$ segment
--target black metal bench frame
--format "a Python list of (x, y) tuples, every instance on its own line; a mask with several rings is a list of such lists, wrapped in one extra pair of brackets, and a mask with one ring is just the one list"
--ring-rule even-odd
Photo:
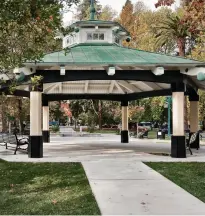
[(189, 150), (191, 155), (193, 155), (190, 145), (194, 142), (195, 142), (200, 133), (200, 131), (196, 131), (198, 132), (193, 133), (190, 138), (186, 139), (186, 144), (187, 150)]
[[(148, 132), (150, 131), (146, 130), (148, 131), (139, 132), (138, 134), (138, 138), (141, 138), (142, 139), (146, 137), (147, 139), (148, 137)], [(137, 132), (131, 132), (130, 135), (130, 137), (133, 136), (137, 135)]]
[(30, 144), (29, 143), (29, 139), (25, 137), (21, 138), (22, 139), (18, 139), (17, 134), (3, 134), (3, 139), (7, 150), (8, 148), (8, 144), (12, 145), (16, 145), (15, 149), (14, 154), (15, 155), (18, 149), (26, 150), (27, 151), (28, 149), (28, 145), (26, 149), (22, 149), (21, 146), (26, 145)]

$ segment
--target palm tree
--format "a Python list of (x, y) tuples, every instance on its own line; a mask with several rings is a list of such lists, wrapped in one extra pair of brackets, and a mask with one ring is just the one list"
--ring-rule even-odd
[[(187, 43), (189, 39), (189, 42), (193, 39), (193, 35), (192, 38), (188, 30), (189, 29), (187, 25), (177, 16), (172, 14), (168, 16), (166, 20), (162, 20), (157, 27), (157, 32), (158, 32), (156, 36), (157, 40), (156, 44), (158, 47), (162, 47), (168, 44), (173, 43), (177, 45), (179, 52), (179, 56), (184, 57), (185, 57), (187, 45), (192, 43)], [(184, 108), (185, 112), (184, 117), (184, 123), (186, 128), (188, 129), (188, 120), (187, 115), (188, 117), (187, 100), (185, 95), (184, 104)]]
[(166, 20), (162, 20), (156, 28), (157, 32), (157, 36), (156, 34), (157, 41), (156, 45), (160, 47), (161, 46), (162, 47), (170, 43), (171, 41), (176, 43), (177, 46), (179, 51), (179, 56), (185, 57), (186, 45), (187, 39), (191, 38), (190, 37), (190, 34), (188, 30), (188, 26), (184, 24), (182, 20), (177, 16), (171, 15), (169, 15)]

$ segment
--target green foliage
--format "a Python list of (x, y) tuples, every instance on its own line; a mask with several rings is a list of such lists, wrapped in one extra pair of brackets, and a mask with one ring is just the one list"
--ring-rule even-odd
[(52, 125), (51, 130), (51, 131), (55, 133), (59, 132), (59, 126), (57, 125)]
[(14, 68), (20, 66), (27, 60), (31, 60), (35, 61), (41, 58), (46, 52), (56, 50), (59, 46), (59, 41), (54, 39), (56, 33), (63, 30), (61, 18), (61, 13), (64, 7), (70, 7), (73, 3), (77, 3), (79, 0), (53, 0), (49, 1), (33, 0), (11, 0), (7, 1), (1, 1), (0, 5), (0, 71), (4, 72)]
[(164, 111), (165, 97), (154, 97), (156, 98), (152, 98), (151, 101), (151, 111), (152, 119), (153, 121), (157, 121), (162, 122), (164, 120), (163, 117)]
[(32, 90), (34, 91), (36, 87), (38, 87), (42, 81), (43, 80), (43, 76), (34, 76), (32, 77), (31, 78)]
[(205, 116), (205, 92), (200, 90), (199, 91), (199, 97), (200, 95), (199, 102), (199, 120), (202, 121), (204, 120)]
[(61, 121), (59, 120), (64, 121), (68, 120), (67, 119), (66, 116), (65, 116), (63, 111), (61, 109), (61, 102), (52, 102), (49, 104), (50, 110), (49, 108), (50, 116), (50, 120)]
[(101, 12), (99, 16), (99, 20), (111, 21), (111, 20), (115, 19), (117, 15), (117, 11), (116, 11), (108, 5), (106, 5), (103, 7), (102, 8)]
[[(76, 19), (81, 20), (89, 20), (90, 18), (90, 5), (91, 1), (89, 0), (84, 0), (78, 5), (77, 10), (77, 15), (75, 17)], [(96, 16), (95, 18), (99, 19), (99, 17), (101, 13), (102, 5), (99, 4), (99, 0), (94, 0), (96, 12)]]
[(157, 37), (156, 46), (160, 47), (161, 45), (162, 47), (170, 43), (174, 44), (175, 43), (177, 44), (179, 51), (179, 55), (181, 56), (185, 56), (186, 42), (187, 38), (191, 36), (190, 35), (188, 31), (188, 26), (186, 25), (182, 25), (182, 23), (181, 18), (174, 14), (172, 14), (168, 16), (167, 17), (165, 20), (161, 20), (161, 21), (156, 27), (156, 39)]

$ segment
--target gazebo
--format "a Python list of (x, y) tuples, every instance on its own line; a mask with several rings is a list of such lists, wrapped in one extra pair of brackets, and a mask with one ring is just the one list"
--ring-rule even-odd
[[(128, 43), (131, 40), (129, 32), (116, 22), (108, 21), (95, 20), (95, 9), (92, 2), (90, 20), (84, 21), (78, 21), (71, 25), (73, 32), (63, 38), (63, 50), (47, 54), (41, 60), (36, 62), (30, 61), (25, 62), (23, 68), (18, 68), (14, 69), (15, 76), (24, 78), (19, 84), (14, 93), (17, 96), (30, 97), (30, 141), (28, 153), (29, 157), (34, 158), (38, 158), (43, 157), (43, 142), (50, 142), (49, 127), (49, 101), (80, 99), (94, 99), (120, 101), (122, 108), (122, 120), (121, 143), (129, 143), (128, 122), (128, 105), (130, 101), (142, 98), (160, 96), (167, 96), (172, 95), (173, 107), (173, 132), (171, 140), (171, 156), (178, 158), (186, 157), (186, 153), (184, 123), (184, 95), (189, 96), (190, 104), (190, 129), (191, 133), (198, 131), (198, 104), (199, 98), (197, 91), (205, 88), (204, 76), (205, 72), (204, 63), (190, 59), (183, 58), (124, 47), (121, 45), (125, 39)], [(28, 81), (35, 76), (42, 76), (42, 81), (36, 85), (28, 85)], [(1, 86), (1, 91), (10, 94), (7, 90), (9, 80)], [(43, 125), (41, 114), (43, 109)]]

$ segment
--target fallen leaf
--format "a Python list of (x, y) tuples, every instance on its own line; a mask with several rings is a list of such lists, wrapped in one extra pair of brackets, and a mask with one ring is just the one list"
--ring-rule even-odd
[(55, 205), (57, 202), (58, 201), (54, 200), (51, 202)]

